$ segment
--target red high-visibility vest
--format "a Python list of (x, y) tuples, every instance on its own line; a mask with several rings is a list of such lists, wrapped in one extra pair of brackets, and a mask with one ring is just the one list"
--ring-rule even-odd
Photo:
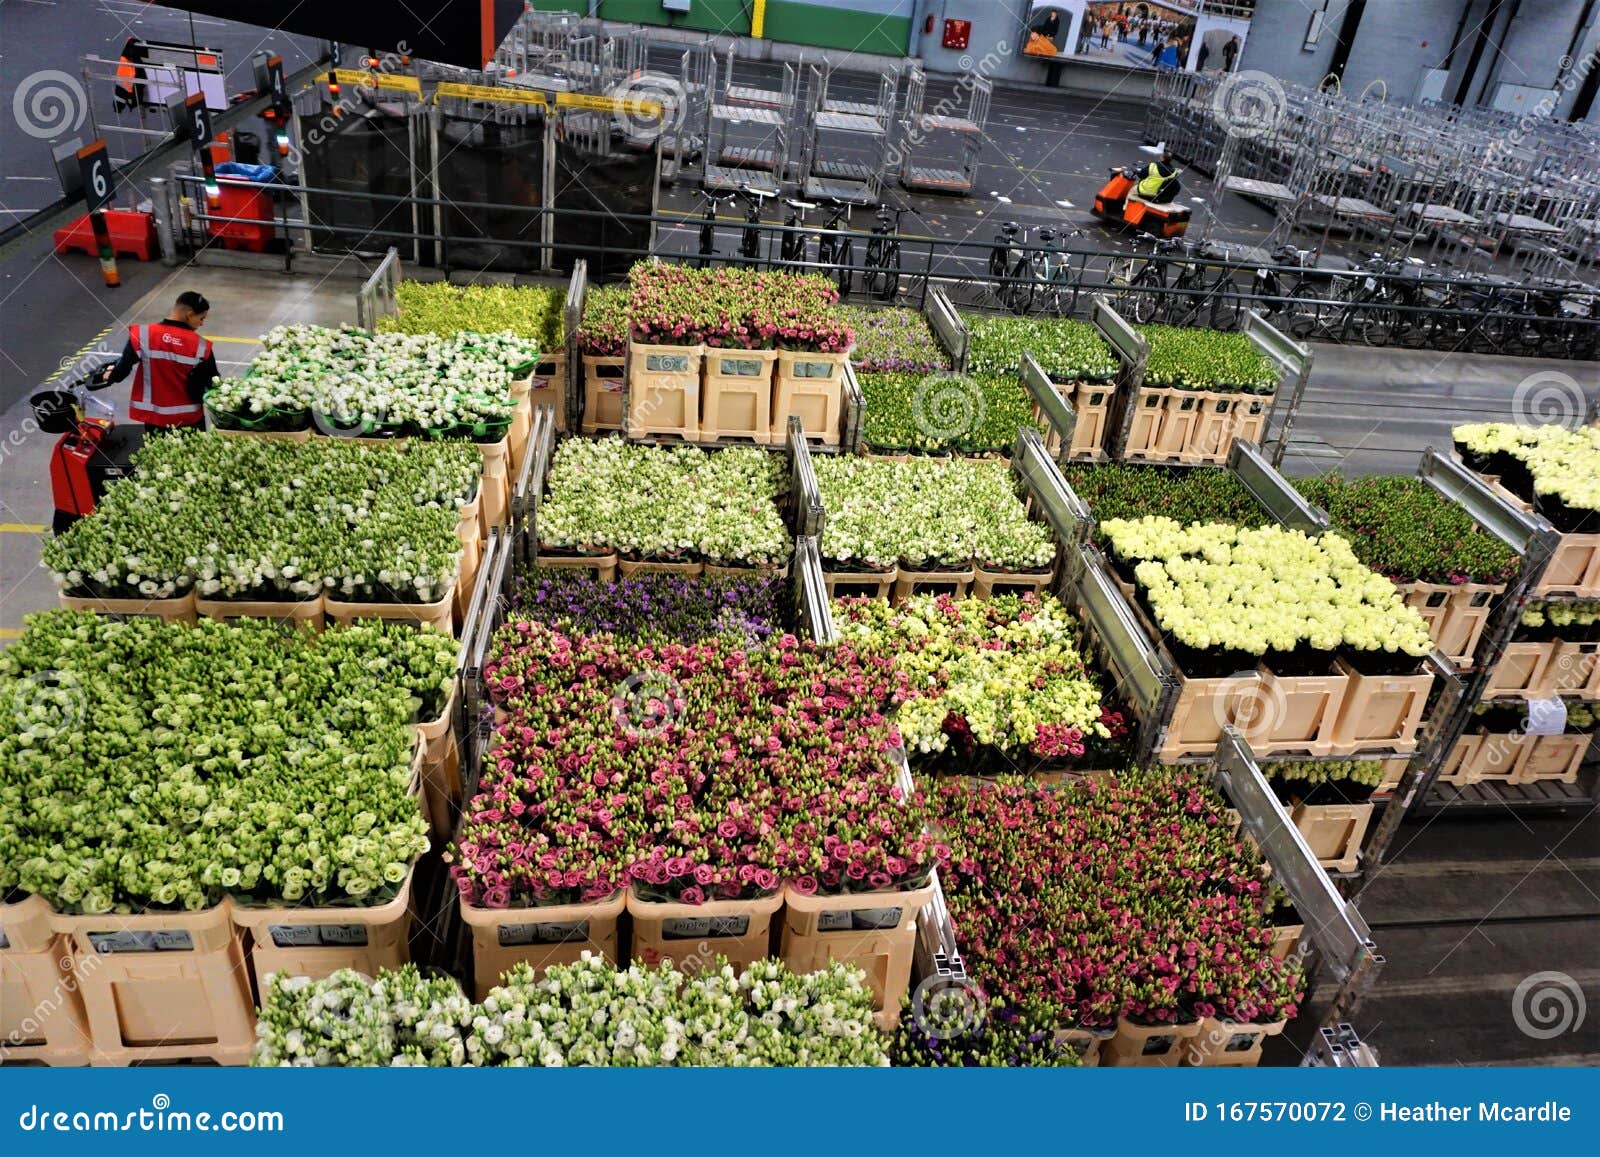
[(133, 377), (129, 411), (131, 420), (154, 426), (175, 426), (198, 425), (203, 419), (203, 405), (189, 397), (188, 382), (190, 372), (211, 354), (211, 345), (196, 332), (186, 328), (159, 323), (129, 327), (129, 338), (140, 358)]

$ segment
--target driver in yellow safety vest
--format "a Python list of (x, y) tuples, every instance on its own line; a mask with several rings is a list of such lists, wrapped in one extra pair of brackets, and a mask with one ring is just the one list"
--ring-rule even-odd
[(1145, 200), (1158, 203), (1171, 202), (1177, 195), (1181, 187), (1177, 175), (1177, 170), (1170, 164), (1171, 156), (1170, 151), (1163, 151), (1159, 160), (1151, 161), (1145, 168), (1144, 175), (1137, 181), (1136, 190), (1139, 197)]

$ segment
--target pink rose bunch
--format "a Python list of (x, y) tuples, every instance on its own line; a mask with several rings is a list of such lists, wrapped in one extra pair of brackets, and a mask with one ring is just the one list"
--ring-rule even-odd
[(1141, 1023), (1184, 1023), (1206, 1015), (1251, 1024), (1295, 1016), (1305, 983), (1300, 960), (1273, 958), (1259, 858), (1229, 829), (1220, 799), (1189, 772), (1132, 772), (1063, 789), (1008, 783), (977, 788), (953, 783), (939, 788), (934, 802), (953, 858), (940, 876), (968, 970), (991, 996), (1012, 1004), (1043, 997), (1055, 1006), (1063, 1022), (1093, 1028), (1112, 1027), (1120, 1014)]
[(633, 338), (642, 343), (672, 345), (703, 344), (717, 348), (770, 349), (841, 352), (853, 345), (855, 332), (836, 306), (837, 288), (824, 276), (735, 268), (696, 269), (659, 263), (638, 263), (629, 273), (628, 317)]
[(828, 652), (784, 634), (753, 650), (732, 634), (694, 643), (626, 644), (607, 634), (569, 636), (545, 623), (512, 620), (499, 633), (484, 677), (498, 711), (495, 739), (451, 857), (457, 886), (469, 903), (488, 907), (596, 901), (632, 884), (651, 897), (690, 903), (768, 895), (787, 881), (803, 893), (875, 891), (919, 886), (948, 850), (926, 833), (927, 811), (923, 798), (902, 793), (885, 752), (899, 739), (881, 711), (894, 683), (886, 664), (843, 645)]

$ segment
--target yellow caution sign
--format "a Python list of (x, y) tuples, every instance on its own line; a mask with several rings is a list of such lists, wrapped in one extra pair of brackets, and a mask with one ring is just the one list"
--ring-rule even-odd
[(547, 99), (545, 93), (524, 89), (445, 82), (436, 87), (436, 99), (458, 99), (538, 106), (547, 105)]
[(334, 79), (341, 85), (350, 85), (402, 92), (418, 97), (422, 96), (420, 80), (415, 76), (394, 75), (372, 71), (347, 69), (335, 69)]
[(661, 117), (663, 110), (661, 104), (656, 101), (640, 99), (630, 99), (562, 92), (555, 94), (555, 102), (558, 107), (569, 107), (652, 117)]

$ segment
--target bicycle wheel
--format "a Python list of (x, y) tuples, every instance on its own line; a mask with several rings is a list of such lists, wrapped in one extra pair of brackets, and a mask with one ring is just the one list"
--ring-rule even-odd
[(1317, 286), (1302, 279), (1289, 292), (1290, 304), (1285, 308), (1288, 314), (1285, 326), (1292, 336), (1303, 339), (1312, 336), (1321, 326), (1322, 306), (1318, 303), (1322, 297)]
[(841, 240), (839, 247), (839, 255), (836, 271), (836, 280), (841, 298), (847, 297), (850, 293), (854, 277), (853, 242), (847, 237)]
[(1137, 324), (1147, 324), (1153, 321), (1162, 310), (1164, 294), (1160, 292), (1166, 286), (1154, 264), (1147, 263), (1135, 277), (1132, 284), (1137, 291), (1133, 293), (1129, 311), (1132, 318)]
[(990, 250), (988, 266), (990, 276), (997, 281), (1005, 277), (1007, 252), (1004, 248), (998, 246)]
[(1010, 278), (1002, 288), (1002, 300), (1008, 310), (1020, 316), (1026, 316), (1032, 304), (1035, 282), (1033, 265), (1026, 255), (1018, 259), (1010, 274)]
[(885, 247), (881, 262), (883, 272), (882, 293), (883, 300), (892, 300), (898, 295), (901, 281), (901, 254), (899, 241), (890, 241)]
[(1396, 314), (1393, 309), (1382, 304), (1376, 298), (1362, 301), (1353, 302), (1346, 312), (1341, 332), (1341, 342), (1348, 343), (1358, 340), (1370, 347), (1386, 346), (1394, 329)]
[(1238, 327), (1241, 311), (1239, 300), (1232, 296), (1237, 290), (1231, 278), (1220, 276), (1211, 286), (1210, 328), (1220, 330), (1232, 330)]

